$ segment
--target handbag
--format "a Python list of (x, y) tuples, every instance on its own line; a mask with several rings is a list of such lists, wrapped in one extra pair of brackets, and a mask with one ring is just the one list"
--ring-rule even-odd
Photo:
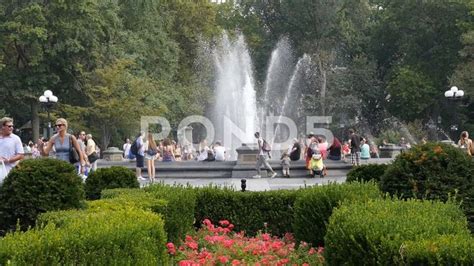
[(0, 170), (0, 184), (4, 182), (3, 181), (6, 177), (8, 174), (4, 161), (1, 161)]
[(69, 160), (71, 164), (75, 164), (75, 163), (79, 162), (80, 158), (80, 157), (77, 151), (74, 147), (72, 141), (72, 136), (70, 135), (69, 139), (70, 143), (69, 158)]
[(157, 154), (157, 150), (155, 149), (149, 149), (145, 152), (150, 156), (155, 156)]
[(88, 154), (88, 159), (89, 163), (93, 163), (99, 159), (99, 158), (96, 152), (91, 153), (89, 156)]

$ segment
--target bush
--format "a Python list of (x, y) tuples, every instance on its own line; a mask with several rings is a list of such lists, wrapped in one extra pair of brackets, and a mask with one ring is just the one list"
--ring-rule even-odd
[(406, 242), (400, 251), (404, 264), (409, 265), (474, 265), (474, 238), (470, 236), (460, 235), (442, 235), (428, 240), (414, 241), (410, 241)]
[[(249, 235), (255, 235), (258, 231), (263, 229), (273, 235), (282, 236), (287, 232), (292, 232), (293, 212), (293, 207), (298, 191), (292, 191), (284, 190), (260, 192), (246, 192), (244, 193), (225, 188), (210, 187), (196, 189), (197, 197), (197, 202), (195, 215), (197, 224), (201, 223), (206, 218), (216, 223), (221, 220), (229, 220), (235, 227), (235, 231), (244, 231)], [(264, 223), (268, 226), (265, 229)]]
[(77, 174), (75, 167), (66, 162), (54, 159), (44, 158), (46, 159), (23, 160), (18, 166), (13, 169), (4, 181), (0, 189), (0, 225), (1, 229), (6, 230), (14, 229), (19, 218), (20, 226), (23, 230), (34, 225), (38, 214), (48, 211), (57, 210), (62, 210), (74, 208), (79, 208), (83, 206), (84, 194), (82, 180)]
[(85, 190), (87, 199), (93, 200), (101, 198), (100, 197), (102, 189), (125, 188), (139, 188), (139, 183), (136, 178), (134, 172), (127, 168), (118, 166), (113, 166), (109, 168), (101, 168), (91, 173), (86, 180), (85, 185)]
[(165, 247), (166, 240), (162, 220), (159, 216), (147, 211), (129, 208), (118, 211), (89, 212), (85, 211), (70, 211), (60, 212), (56, 217), (71, 215), (63, 218), (60, 226), (56, 225), (51, 221), (45, 227), (33, 229), (23, 233), (19, 232), (11, 234), (0, 240), (0, 264), (5, 265), (9, 264), (14, 265), (166, 265), (168, 258)]
[(298, 241), (304, 241), (310, 243), (314, 246), (324, 246), (324, 237), (326, 233), (326, 226), (334, 208), (338, 206), (343, 202), (353, 202), (362, 201), (362, 202), (380, 197), (380, 192), (377, 186), (373, 181), (369, 183), (357, 183), (333, 184), (302, 190), (297, 197), (294, 207), (294, 218), (293, 227), (295, 236)]
[(362, 262), (371, 265), (397, 265), (403, 261), (399, 251), (407, 242), (433, 239), (441, 235), (453, 235), (470, 236), (466, 219), (459, 207), (452, 203), (447, 203), (413, 200), (406, 201), (396, 200), (379, 200), (364, 202), (343, 203), (339, 208), (335, 209), (329, 221), (325, 238), (325, 257), (329, 265), (337, 265), (349, 262), (355, 263)]
[(388, 192), (392, 195), (397, 195), (403, 198), (434, 199), (447, 200), (449, 196), (457, 194), (457, 198), (462, 201), (462, 207), (470, 223), (470, 228), (474, 233), (474, 163), (470, 157), (463, 151), (453, 146), (437, 143), (429, 143), (422, 145), (417, 145), (406, 152), (399, 155), (387, 169), (381, 179), (380, 185), (383, 192)]
[(166, 200), (168, 203), (163, 213), (162, 213), (165, 217), (165, 229), (168, 235), (168, 241), (171, 242), (176, 243), (183, 239), (187, 233), (193, 230), (194, 216), (194, 212), (196, 204), (196, 196), (193, 189), (180, 186), (170, 186), (162, 184), (155, 184), (145, 188), (144, 191), (148, 193), (154, 198)]
[(351, 182), (355, 181), (360, 182), (366, 181), (365, 182), (373, 180), (377, 182), (379, 182), (381, 177), (384, 173), (387, 168), (387, 164), (367, 164), (369, 165), (364, 165), (358, 166), (350, 170), (348, 174), (347, 175), (346, 182)]

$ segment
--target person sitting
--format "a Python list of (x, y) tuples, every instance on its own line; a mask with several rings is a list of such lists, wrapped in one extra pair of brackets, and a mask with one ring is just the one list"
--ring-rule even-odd
[(371, 156), (370, 155), (370, 148), (365, 138), (361, 140), (361, 157), (360, 157), (363, 162), (367, 163)]
[(322, 156), (320, 153), (316, 153), (314, 154), (313, 154), (311, 159), (310, 162), (311, 175), (315, 178), (317, 174), (318, 175), (322, 178), (326, 175), (326, 169), (323, 160)]
[(341, 142), (340, 142), (338, 138), (334, 137), (332, 145), (328, 148), (329, 153), (328, 158), (328, 159), (333, 160), (341, 160), (342, 148)]

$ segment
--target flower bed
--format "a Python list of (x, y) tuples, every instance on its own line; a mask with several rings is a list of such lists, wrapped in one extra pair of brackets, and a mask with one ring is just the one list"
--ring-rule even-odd
[(324, 261), (322, 254), (323, 248), (321, 247), (316, 249), (303, 242), (296, 247), (294, 238), (291, 234), (287, 234), (282, 238), (273, 237), (269, 234), (261, 232), (254, 237), (246, 237), (244, 232), (233, 232), (234, 225), (225, 220), (219, 222), (220, 226), (215, 226), (210, 220), (204, 219), (202, 228), (198, 230), (194, 236), (187, 235), (182, 245), (177, 248), (172, 242), (168, 243), (167, 248), (173, 262), (177, 265), (184, 266), (213, 265), (322, 265)]

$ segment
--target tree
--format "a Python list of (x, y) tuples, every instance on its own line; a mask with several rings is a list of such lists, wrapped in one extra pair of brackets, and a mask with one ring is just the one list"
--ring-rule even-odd
[(404, 121), (409, 122), (413, 121), (416, 119), (426, 117), (430, 107), (436, 102), (436, 91), (433, 87), (433, 82), (425, 75), (409, 67), (400, 67), (391, 79), (387, 87), (387, 91), (390, 96), (388, 106), (391, 113), (395, 114)]
[[(38, 118), (37, 114), (38, 98), (44, 90), (49, 89), (59, 96), (62, 102), (73, 104), (80, 102), (84, 80), (83, 74), (91, 70), (96, 66), (99, 47), (107, 25), (100, 15), (96, 0), (61, 1), (57, 0), (49, 1), (10, 1), (4, 4), (2, 18), (0, 22), (0, 40), (4, 67), (0, 71), (0, 100), (3, 104), (7, 98), (12, 105), (8, 108), (17, 120), (25, 122), (30, 115), (35, 130), (34, 137), (38, 138)], [(24, 112), (27, 106), (29, 111)]]

